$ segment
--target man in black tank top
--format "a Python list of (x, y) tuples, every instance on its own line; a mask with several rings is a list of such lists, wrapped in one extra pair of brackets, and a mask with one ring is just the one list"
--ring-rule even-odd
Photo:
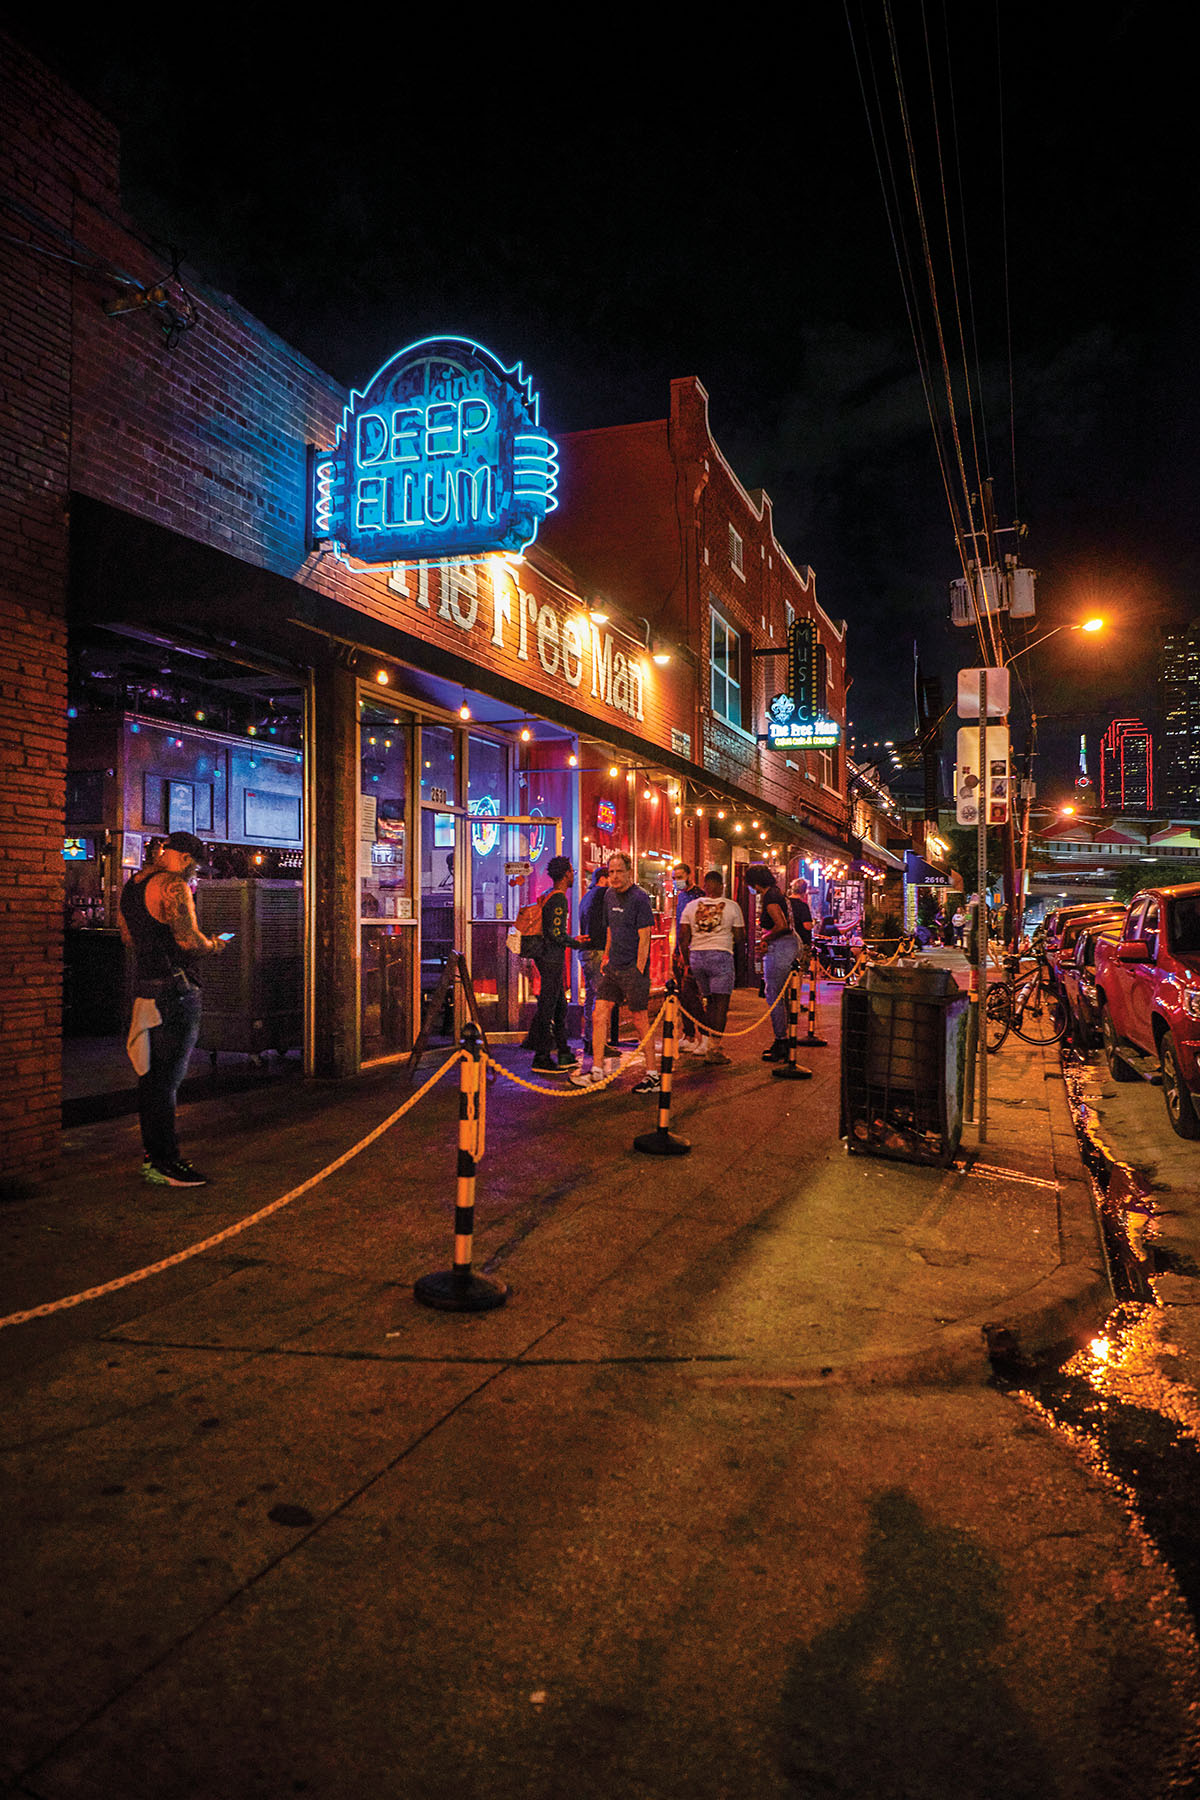
[(224, 952), (225, 942), (200, 932), (190, 882), (207, 856), (203, 842), (191, 833), (177, 832), (168, 837), (156, 861), (130, 878), (120, 896), (119, 923), (122, 939), (135, 955), (135, 1025), (143, 1008), (156, 1007), (159, 1020), (148, 1029), (149, 1065), (139, 1078), (139, 1110), (145, 1158), (143, 1173), (152, 1182), (175, 1186), (202, 1186), (207, 1179), (180, 1156), (175, 1119), (177, 1093), (199, 1034), (202, 995), (193, 971), (199, 956)]

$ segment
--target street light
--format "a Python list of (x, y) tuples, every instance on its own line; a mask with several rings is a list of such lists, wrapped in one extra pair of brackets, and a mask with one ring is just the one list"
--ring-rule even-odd
[(1065, 629), (1093, 634), (1104, 628), (1105, 620), (1101, 617), (1094, 617), (1082, 622), (1057, 626), (1021, 649), (1008, 659), (1008, 666)]

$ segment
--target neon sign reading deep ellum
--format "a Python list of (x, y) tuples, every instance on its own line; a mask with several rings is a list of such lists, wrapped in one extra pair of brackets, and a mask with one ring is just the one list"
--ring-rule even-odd
[(312, 453), (311, 535), (314, 543), (332, 546), (341, 554), (372, 564), (479, 555), (491, 551), (519, 552), (535, 539), (542, 518), (556, 507), (557, 445), (540, 429), (538, 397), (518, 364), (508, 369), (488, 350), (466, 338), (438, 337), (414, 343), (385, 362), (363, 392), (353, 390), (332, 449)]

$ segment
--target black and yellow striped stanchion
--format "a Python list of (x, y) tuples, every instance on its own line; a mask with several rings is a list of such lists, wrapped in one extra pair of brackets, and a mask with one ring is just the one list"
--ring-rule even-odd
[(504, 1304), (508, 1292), (506, 1284), (473, 1274), (472, 1267), (476, 1168), (483, 1151), (483, 1109), (486, 1097), (478, 1027), (469, 1022), (463, 1029), (460, 1068), (459, 1125), (453, 1267), (421, 1277), (414, 1283), (414, 1296), (420, 1303), (439, 1310), (472, 1312), (494, 1309)]
[(660, 1063), (660, 1080), (661, 1084), (657, 1127), (655, 1131), (634, 1137), (633, 1148), (642, 1153), (661, 1156), (678, 1156), (688, 1154), (692, 1147), (689, 1141), (671, 1133), (669, 1128), (676, 1033), (679, 1008), (679, 988), (672, 978), (666, 985), (666, 1002), (663, 1015), (663, 1042)]
[(810, 960), (807, 1029), (807, 1035), (799, 1041), (806, 1046), (827, 1047), (828, 1041), (818, 1035), (816, 1029), (818, 984), (819, 974), (815, 956)]
[(798, 1031), (799, 997), (802, 972), (799, 960), (794, 960), (786, 986), (787, 1038), (788, 1050), (786, 1060), (772, 1069), (771, 1073), (776, 1078), (795, 1081), (812, 1078), (812, 1071), (798, 1062)]

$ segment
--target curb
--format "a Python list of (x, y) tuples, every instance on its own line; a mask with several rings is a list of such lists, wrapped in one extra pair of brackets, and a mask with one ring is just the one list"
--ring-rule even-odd
[(966, 1379), (989, 1379), (994, 1372), (991, 1342), (1004, 1333), (1004, 1358), (1025, 1363), (1076, 1349), (1099, 1330), (1115, 1302), (1105, 1274), (1086, 1264), (1062, 1266), (1034, 1286), (1016, 1308), (1000, 1319), (980, 1313), (945, 1330), (939, 1338), (922, 1349), (836, 1364), (789, 1370), (749, 1365), (740, 1371), (699, 1377), (697, 1385), (713, 1388), (812, 1388), (923, 1384), (957, 1384)]

